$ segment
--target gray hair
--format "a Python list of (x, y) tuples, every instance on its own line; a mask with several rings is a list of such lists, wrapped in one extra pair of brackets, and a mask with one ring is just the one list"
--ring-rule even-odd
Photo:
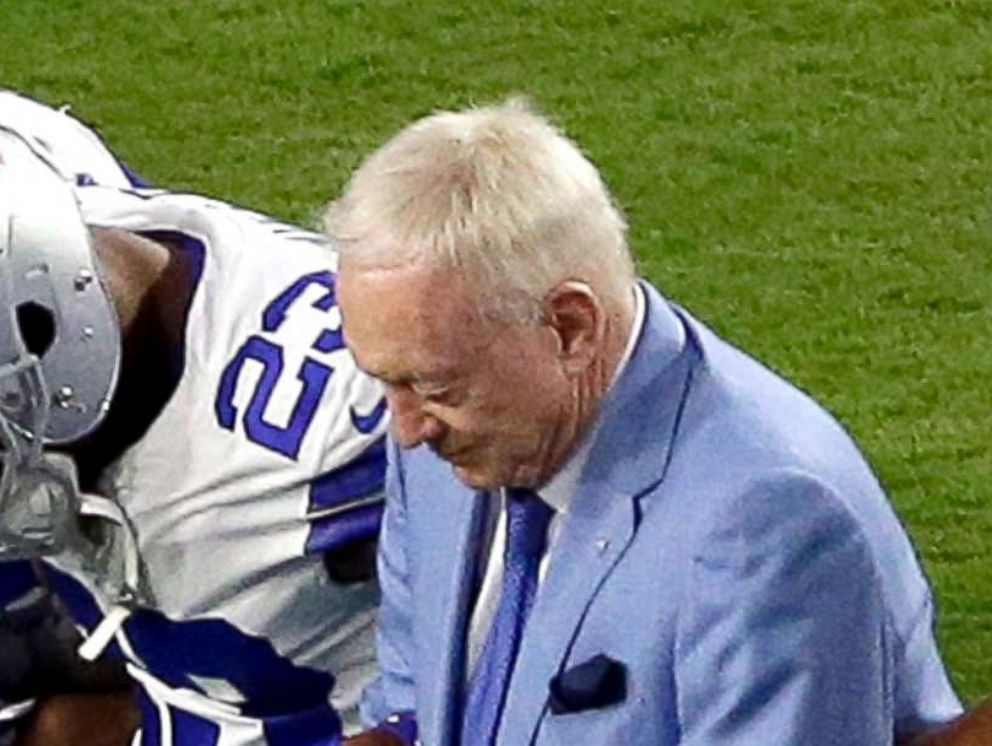
[(330, 205), (325, 216), (326, 231), (341, 251), (342, 261), (364, 266), (391, 266), (419, 263), (426, 267), (462, 272), (477, 285), (486, 311), (503, 318), (522, 321), (539, 318), (541, 303), (547, 292), (563, 280), (582, 280), (609, 299), (629, 293), (634, 277), (634, 264), (626, 241), (626, 224), (596, 169), (570, 139), (520, 99), (511, 99), (501, 105), (434, 114), (414, 122), (369, 157), (353, 175), (342, 197)]

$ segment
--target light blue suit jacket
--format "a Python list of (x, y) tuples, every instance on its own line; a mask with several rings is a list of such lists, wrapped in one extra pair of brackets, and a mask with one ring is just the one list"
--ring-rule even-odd
[[(961, 707), (947, 680), (932, 633), (933, 609), (930, 589), (902, 527), (861, 454), (843, 429), (811, 399), (715, 335), (645, 283), (647, 317), (631, 361), (603, 403), (598, 432), (574, 502), (563, 523), (526, 627), (500, 731), (500, 745), (745, 746), (874, 746), (955, 716)], [(378, 653), (383, 676), (366, 696), (365, 717), (376, 722), (397, 711), (415, 710), (424, 745), (456, 745), (464, 680), (466, 628), (475, 594), (485, 499), (457, 481), (449, 467), (424, 447), (402, 453), (392, 448), (388, 505), (379, 555), (383, 590)], [(600, 654), (625, 668), (626, 698), (618, 704), (555, 715), (548, 706), (550, 679)]]

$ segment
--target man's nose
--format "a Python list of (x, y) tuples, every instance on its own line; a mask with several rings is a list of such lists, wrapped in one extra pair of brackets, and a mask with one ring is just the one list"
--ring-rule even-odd
[(387, 390), (387, 401), (392, 414), (391, 426), (394, 439), (402, 448), (413, 448), (423, 443), (435, 440), (440, 436), (443, 430), (443, 425), (437, 418), (424, 411), (422, 403), (414, 393), (396, 386), (389, 386)]

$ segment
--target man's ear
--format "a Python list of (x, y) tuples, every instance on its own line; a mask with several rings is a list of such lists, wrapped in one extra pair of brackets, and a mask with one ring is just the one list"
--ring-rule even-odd
[(605, 311), (598, 297), (588, 284), (574, 280), (566, 280), (553, 288), (545, 297), (542, 305), (544, 320), (556, 336), (560, 361), (567, 375), (575, 375), (585, 370), (594, 360), (602, 345), (605, 332)]

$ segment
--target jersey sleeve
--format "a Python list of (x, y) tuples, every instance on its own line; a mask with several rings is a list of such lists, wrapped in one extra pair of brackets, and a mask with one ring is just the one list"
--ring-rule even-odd
[(96, 131), (71, 115), (68, 106), (55, 109), (11, 91), (0, 89), (0, 127), (12, 132), (26, 142), (37, 155), (51, 164), (64, 176), (80, 186), (94, 184), (122, 188), (146, 186), (145, 182), (117, 157), (108, 147)]

